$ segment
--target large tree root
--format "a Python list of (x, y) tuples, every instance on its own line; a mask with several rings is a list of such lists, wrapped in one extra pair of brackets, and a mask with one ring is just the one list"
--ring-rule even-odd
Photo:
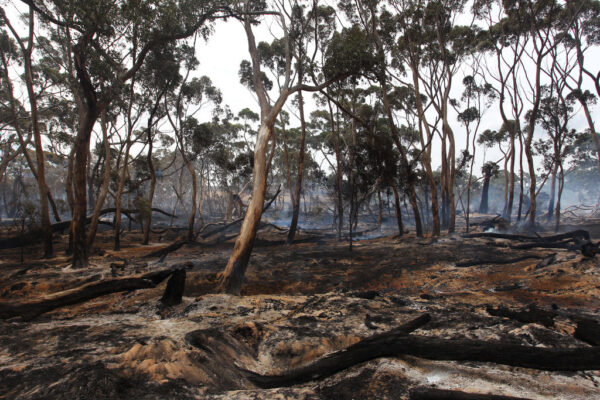
[(21, 303), (15, 302), (0, 302), (0, 319), (19, 317), (25, 320), (29, 320), (45, 313), (61, 307), (82, 303), (98, 297), (114, 293), (142, 289), (153, 288), (172, 275), (177, 282), (168, 285), (165, 293), (163, 302), (168, 305), (177, 304), (177, 295), (180, 303), (182, 291), (181, 287), (185, 281), (185, 271), (181, 274), (182, 267), (171, 267), (171, 268), (153, 272), (134, 277), (127, 277), (91, 283), (75, 288), (52, 294), (39, 299)]
[[(511, 344), (495, 341), (487, 341), (464, 339), (441, 339), (430, 337), (407, 335), (412, 329), (400, 328), (367, 338), (341, 351), (330, 354), (308, 365), (294, 369), (280, 375), (260, 375), (250, 371), (243, 371), (248, 380), (260, 388), (268, 388), (289, 386), (323, 378), (360, 363), (381, 357), (409, 355), (432, 360), (485, 362), (550, 371), (600, 370), (600, 347), (594, 347), (559, 349), (542, 348)], [(409, 322), (410, 328), (417, 328), (430, 319), (427, 314)]]
[(410, 390), (409, 397), (410, 400), (527, 400), (529, 399), (506, 396), (488, 394), (470, 393), (459, 391), (438, 389), (427, 387), (418, 387)]

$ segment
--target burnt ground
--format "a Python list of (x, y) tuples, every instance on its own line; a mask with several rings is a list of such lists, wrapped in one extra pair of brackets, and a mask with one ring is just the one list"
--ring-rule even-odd
[[(590, 346), (590, 340), (582, 341), (575, 332), (581, 318), (600, 321), (600, 256), (589, 259), (574, 251), (557, 249), (514, 250), (509, 240), (484, 238), (468, 239), (456, 234), (435, 239), (391, 236), (356, 242), (353, 251), (327, 234), (303, 232), (293, 246), (284, 246), (285, 233), (268, 227), (259, 233), (241, 297), (212, 293), (231, 250), (232, 241), (205, 240), (170, 253), (162, 263), (141, 256), (164, 246), (176, 233), (148, 246), (139, 246), (140, 232), (126, 232), (124, 250), (112, 252), (110, 232), (101, 233), (89, 269), (72, 271), (65, 255), (49, 260), (33, 259), (40, 251), (35, 245), (25, 249), (26, 263), (19, 262), (20, 248), (0, 252), (0, 301), (24, 301), (91, 282), (139, 274), (186, 261), (187, 276), (183, 304), (168, 308), (159, 303), (165, 283), (155, 288), (108, 295), (78, 305), (61, 308), (28, 321), (0, 321), (0, 399), (206, 398), (225, 399), (307, 398), (316, 399), (409, 398), (410, 389), (426, 387), (536, 399), (600, 399), (600, 371), (554, 372), (477, 362), (436, 361), (407, 356), (380, 358), (353, 366), (328, 378), (285, 388), (259, 389), (244, 377), (241, 368), (269, 375), (307, 364), (321, 356), (345, 348), (368, 336), (387, 331), (427, 311), (433, 320), (413, 333), (424, 336), (494, 340), (531, 346), (562, 348)], [(536, 257), (506, 264), (500, 262), (530, 255)], [(597, 227), (589, 226), (594, 240), (600, 239)], [(554, 253), (553, 263), (543, 266), (542, 260)], [(464, 261), (474, 261), (474, 266), (460, 267)]]

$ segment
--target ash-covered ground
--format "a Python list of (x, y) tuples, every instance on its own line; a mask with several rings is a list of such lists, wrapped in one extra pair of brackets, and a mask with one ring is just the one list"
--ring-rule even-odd
[[(233, 238), (206, 238), (171, 253), (162, 261), (142, 256), (167, 245), (176, 233), (148, 246), (140, 246), (140, 232), (125, 232), (126, 245), (120, 252), (111, 252), (111, 231), (100, 233), (90, 268), (72, 271), (65, 255), (49, 260), (32, 260), (36, 247), (27, 248), (27, 261), (19, 263), (20, 249), (2, 251), (0, 258), (0, 301), (21, 303), (93, 282), (143, 274), (174, 265), (183, 265), (187, 271), (183, 303), (168, 308), (159, 302), (167, 281), (154, 288), (110, 294), (79, 304), (56, 309), (27, 321), (17, 318), (0, 321), (0, 399), (230, 399), (385, 399), (417, 398), (415, 389), (440, 389), (534, 399), (600, 399), (600, 372), (592, 370), (572, 372), (551, 371), (474, 361), (443, 361), (407, 355), (377, 358), (357, 364), (325, 378), (285, 387), (261, 389), (249, 380), (245, 370), (264, 375), (276, 375), (306, 365), (332, 352), (343, 350), (365, 338), (386, 332), (427, 312), (432, 320), (410, 334), (445, 339), (475, 339), (553, 349), (584, 348), (598, 345), (581, 328), (600, 321), (600, 256), (588, 257), (573, 249), (539, 248), (515, 249), (513, 240), (487, 237), (466, 238), (459, 233), (435, 239), (388, 236), (356, 242), (352, 252), (332, 235), (309, 230), (299, 233), (296, 245), (284, 246), (285, 232), (266, 225), (259, 233), (241, 297), (214, 293), (219, 276), (231, 251)], [(580, 227), (591, 232), (593, 241), (600, 239), (593, 225)]]

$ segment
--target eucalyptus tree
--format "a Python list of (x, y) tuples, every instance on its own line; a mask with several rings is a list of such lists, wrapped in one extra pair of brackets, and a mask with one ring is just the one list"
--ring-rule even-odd
[[(473, 3), (473, 13), (479, 21), (483, 22), (485, 29), (478, 37), (477, 48), (485, 55), (484, 62), (485, 68), (478, 73), (494, 91), (498, 99), (498, 109), (504, 125), (508, 128), (509, 150), (505, 165), (510, 163), (510, 170), (505, 172), (509, 180), (505, 192), (505, 204), (503, 217), (510, 221), (512, 214), (514, 199), (516, 148), (516, 138), (522, 143), (522, 134), (521, 119), (524, 113), (524, 102), (521, 87), (522, 75), (525, 71), (526, 55), (525, 50), (531, 42), (527, 30), (518, 18), (510, 18), (503, 2), (492, 0), (484, 0)], [(518, 218), (520, 218), (523, 198), (523, 173), (521, 156), (520, 163), (520, 192)]]
[(497, 163), (493, 162), (488, 162), (483, 165), (481, 170), (483, 175), (483, 185), (482, 189), (481, 200), (479, 208), (479, 212), (484, 214), (488, 213), (489, 209), (488, 203), (489, 197), (489, 187), (491, 178), (497, 176), (499, 168)]
[(136, 74), (152, 49), (166, 43), (189, 37), (199, 31), (205, 36), (209, 35), (211, 21), (231, 15), (228, 2), (224, 0), (216, 1), (159, 2), (151, 1), (138, 2), (97, 0), (92, 1), (72, 0), (57, 2), (32, 0), (30, 4), (46, 22), (67, 28), (79, 96), (76, 96), (78, 115), (78, 128), (74, 143), (73, 181), (74, 201), (72, 226), (73, 242), (73, 267), (85, 267), (89, 261), (85, 241), (86, 197), (86, 172), (91, 134), (99, 115), (123, 90), (125, 82), (130, 81)]
[[(600, 45), (600, 2), (593, 0), (578, 0), (567, 2), (564, 7), (558, 28), (558, 34), (564, 38), (561, 42), (562, 51), (555, 49), (552, 54), (554, 59), (561, 54), (563, 62), (555, 64), (559, 74), (565, 77), (564, 83), (571, 92), (570, 96), (579, 102), (584, 112), (588, 126), (589, 131), (595, 147), (598, 169), (600, 173), (600, 142), (597, 135), (591, 109), (597, 101), (597, 96), (600, 96), (600, 69), (596, 72), (590, 71), (592, 67), (586, 54), (592, 47)], [(591, 78), (596, 90), (596, 96), (586, 88), (586, 84)], [(576, 67), (573, 71), (569, 70), (569, 60), (576, 60)]]
[(558, 45), (552, 33), (561, 10), (561, 4), (554, 0), (535, 1), (527, 0), (511, 0), (503, 3), (507, 20), (518, 26), (521, 34), (528, 36), (529, 45), (525, 47), (524, 53), (528, 60), (528, 70), (524, 77), (524, 83), (520, 84), (526, 88), (523, 98), (527, 99), (531, 108), (526, 112), (526, 125), (524, 147), (530, 178), (529, 195), (530, 199), (529, 214), (529, 226), (534, 227), (537, 209), (536, 204), (536, 182), (534, 158), (532, 147), (537, 119), (539, 114), (542, 97), (543, 64), (552, 50)]
[(354, 30), (350, 29), (335, 34), (326, 50), (328, 60), (322, 67), (323, 81), (313, 87), (302, 83), (292, 85), (293, 44), (288, 37), (288, 23), (283, 12), (271, 12), (279, 19), (280, 27), (283, 32), (283, 44), (285, 51), (285, 70), (280, 88), (276, 91), (276, 97), (272, 98), (265, 84), (260, 55), (256, 42), (253, 27), (258, 22), (255, 13), (266, 14), (266, 5), (247, 1), (240, 10), (243, 15), (241, 19), (247, 36), (250, 58), (251, 84), (258, 98), (261, 119), (254, 150), (253, 185), (252, 194), (241, 229), (226, 267), (221, 276), (219, 287), (229, 293), (239, 294), (244, 275), (248, 264), (257, 230), (260, 220), (265, 197), (267, 178), (267, 158), (268, 144), (271, 139), (278, 115), (289, 96), (299, 91), (317, 91), (323, 89), (335, 81), (360, 72), (363, 68), (373, 65), (374, 59), (364, 35), (356, 35)]
[(210, 103), (217, 108), (222, 100), (221, 92), (213, 85), (211, 79), (205, 76), (188, 80), (189, 74), (198, 63), (193, 56), (187, 63), (187, 72), (181, 83), (178, 91), (171, 96), (167, 96), (165, 101), (167, 118), (175, 134), (178, 149), (192, 180), (191, 196), (192, 200), (188, 224), (187, 242), (194, 241), (194, 225), (198, 203), (198, 178), (193, 162), (202, 152), (212, 144), (213, 138), (210, 126), (199, 122), (195, 116), (202, 108)]
[[(27, 135), (22, 141), (18, 134), (24, 135), (21, 130), (21, 126), (19, 122), (27, 119), (27, 115), (24, 111), (23, 105), (15, 99), (10, 90), (12, 83), (8, 75), (9, 67), (13, 67), (15, 63), (19, 62), (19, 54), (15, 41), (9, 37), (8, 33), (4, 30), (0, 30), (0, 50), (2, 57), (2, 73), (0, 80), (4, 89), (0, 94), (0, 149), (2, 156), (0, 163), (0, 182), (4, 181), (3, 180), (9, 164), (31, 144), (31, 130), (27, 130)], [(14, 119), (13, 106), (14, 103), (18, 113), (18, 118)]]
[(549, 151), (542, 155), (546, 158), (550, 158), (544, 163), (550, 166), (551, 170), (546, 172), (551, 175), (550, 197), (547, 216), (549, 220), (554, 216), (555, 231), (558, 231), (560, 222), (561, 202), (565, 179), (565, 166), (568, 158), (573, 152), (573, 146), (576, 135), (576, 131), (569, 126), (574, 115), (573, 110), (574, 99), (568, 99), (564, 92), (564, 81), (553, 82), (550, 86), (544, 87), (544, 96), (541, 101), (539, 123), (549, 137), (545, 146)]
[(424, 1), (394, 0), (389, 2), (395, 14), (394, 22), (400, 35), (396, 40), (393, 54), (395, 58), (394, 62), (402, 72), (406, 73), (412, 82), (403, 82), (404, 86), (411, 88), (414, 92), (415, 106), (418, 119), (418, 130), (420, 134), (419, 138), (422, 151), (421, 161), (428, 181), (431, 203), (432, 225), (432, 235), (439, 236), (441, 227), (438, 198), (438, 189), (432, 166), (432, 144), (434, 132), (428, 118), (427, 111), (432, 105), (432, 99), (423, 96), (421, 90), (422, 84), (420, 76), (420, 68), (426, 57), (427, 46), (434, 40), (426, 36), (425, 25)]
[[(459, 102), (455, 100), (450, 102), (457, 112), (457, 120), (465, 127), (466, 135), (465, 148), (462, 153), (462, 159), (461, 163), (468, 167), (468, 175), (466, 187), (467, 193), (467, 202), (466, 209), (464, 210), (466, 222), (466, 231), (469, 232), (470, 226), (470, 215), (471, 193), (473, 178), (473, 172), (475, 161), (477, 147), (476, 142), (484, 113), (488, 110), (491, 105), (491, 101), (495, 98), (491, 85), (484, 83), (478, 83), (474, 75), (466, 75), (463, 79), (464, 90)], [(480, 66), (479, 59), (474, 56), (472, 71), (476, 72)], [(464, 105), (462, 111), (459, 105)]]
[[(148, 170), (150, 174), (150, 182), (147, 199), (148, 209), (152, 209), (153, 202), (157, 179), (156, 168), (153, 158), (154, 144), (158, 124), (166, 115), (163, 105), (163, 98), (169, 92), (174, 91), (182, 78), (179, 72), (181, 59), (185, 51), (185, 45), (180, 47), (176, 43), (170, 42), (153, 48), (148, 55), (147, 60), (141, 68), (141, 75), (139, 80), (143, 93), (144, 108), (148, 116), (146, 124), (146, 144), (148, 149), (146, 159)], [(152, 221), (152, 212), (148, 212), (145, 217), (142, 244), (148, 244), (150, 236)]]
[(412, 166), (409, 158), (407, 149), (402, 142), (400, 133), (395, 120), (394, 106), (390, 94), (394, 88), (392, 84), (389, 70), (392, 65), (398, 65), (398, 60), (388, 59), (386, 53), (398, 54), (394, 34), (399, 20), (390, 14), (379, 2), (364, 1), (353, 4), (349, 2), (342, 3), (342, 7), (349, 17), (360, 21), (376, 48), (378, 61), (377, 66), (372, 72), (371, 78), (379, 84), (381, 97), (389, 126), (391, 137), (400, 155), (401, 169), (405, 171), (406, 180), (410, 202), (414, 213), (416, 232), (417, 236), (422, 236), (421, 218), (417, 200), (415, 184), (416, 178), (412, 171)]
[[(4, 9), (0, 7), (0, 26), (6, 27), (2, 31), (2, 36), (7, 36), (7, 30), (11, 33), (17, 45), (13, 46), (7, 37), (2, 38), (2, 66), (4, 84), (13, 120), (13, 125), (19, 138), (20, 144), (31, 170), (37, 181), (39, 195), (41, 226), (44, 244), (44, 257), (53, 257), (53, 238), (49, 210), (49, 199), (50, 191), (46, 181), (45, 163), (38, 100), (41, 94), (47, 89), (36, 81), (33, 56), (36, 33), (36, 13), (33, 6), (29, 4), (27, 19), (27, 38), (22, 38), (5, 13)], [(32, 130), (36, 161), (35, 167), (27, 152), (22, 124), (20, 120), (20, 111), (14, 93), (14, 89), (9, 72), (8, 58), (16, 53), (15, 47), (19, 50), (19, 62), (23, 67), (23, 82), (26, 88), (29, 107), (27, 112), (29, 119), (27, 130)]]

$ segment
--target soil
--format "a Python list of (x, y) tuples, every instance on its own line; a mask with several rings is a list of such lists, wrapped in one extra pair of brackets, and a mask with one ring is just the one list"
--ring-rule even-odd
[[(158, 399), (162, 398), (185, 399), (409, 399), (411, 389), (425, 387), (535, 399), (600, 399), (600, 371), (552, 372), (480, 362), (435, 361), (409, 356), (379, 358), (357, 365), (321, 380), (285, 388), (259, 389), (246, 379), (243, 369), (262, 374), (278, 374), (306, 364), (332, 352), (342, 350), (364, 338), (387, 331), (427, 312), (433, 319), (412, 334), (442, 338), (480, 339), (551, 348), (590, 347), (590, 340), (581, 341), (575, 333), (581, 320), (600, 321), (600, 261), (571, 250), (555, 249), (514, 250), (506, 239), (468, 238), (455, 234), (435, 239), (387, 236), (355, 242), (351, 252), (329, 232), (301, 231), (294, 245), (284, 245), (286, 233), (268, 226), (259, 232), (241, 297), (214, 293), (216, 283), (231, 251), (233, 238), (208, 238), (174, 251), (163, 260), (142, 257), (173, 242), (181, 231), (164, 233), (148, 246), (140, 246), (141, 232), (125, 232), (122, 251), (111, 251), (112, 232), (99, 233), (89, 269), (71, 270), (67, 255), (45, 260), (34, 258), (42, 250), (34, 244), (24, 249), (25, 261), (20, 263), (21, 249), (4, 250), (0, 254), (0, 301), (23, 302), (95, 281), (141, 274), (185, 262), (187, 272), (183, 302), (170, 308), (159, 302), (167, 281), (154, 288), (108, 295), (77, 305), (56, 309), (27, 322), (16, 318), (0, 322), (0, 399)], [(57, 254), (64, 254), (65, 237), (57, 239)], [(457, 267), (458, 262), (487, 260), (468, 267)], [(591, 227), (592, 240), (599, 240), (600, 229)], [(501, 263), (524, 256), (533, 256), (517, 262)]]

